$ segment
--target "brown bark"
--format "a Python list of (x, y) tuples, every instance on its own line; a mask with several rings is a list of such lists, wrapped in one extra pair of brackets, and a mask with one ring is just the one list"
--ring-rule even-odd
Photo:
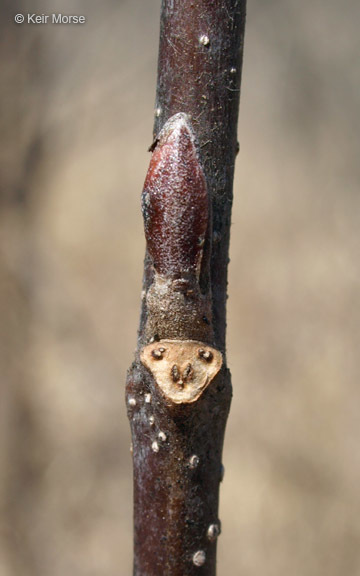
[(218, 515), (218, 496), (223, 467), (221, 461), (224, 432), (231, 399), (230, 373), (226, 366), (225, 347), (227, 270), (234, 161), (238, 146), (236, 137), (245, 17), (245, 1), (227, 0), (182, 0), (164, 0), (162, 6), (158, 79), (153, 154), (143, 192), (143, 211), (147, 244), (143, 290), (144, 294), (136, 358), (128, 374), (127, 401), (133, 441), (135, 550), (134, 571), (135, 576), (189, 576), (193, 574), (214, 575), (216, 567), (216, 539), (221, 530)]

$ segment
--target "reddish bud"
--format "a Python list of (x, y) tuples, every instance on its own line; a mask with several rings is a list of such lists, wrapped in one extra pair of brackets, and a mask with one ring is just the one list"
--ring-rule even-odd
[(159, 135), (158, 142), (153, 152), (142, 195), (142, 207), (144, 218), (147, 246), (156, 271), (163, 276), (178, 278), (187, 273), (194, 273), (199, 277), (203, 248), (209, 219), (209, 203), (205, 178), (198, 157), (193, 134), (186, 114), (178, 113), (168, 120)]

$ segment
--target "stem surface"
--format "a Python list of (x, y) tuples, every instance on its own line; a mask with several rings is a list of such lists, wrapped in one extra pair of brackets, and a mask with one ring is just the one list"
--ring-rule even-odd
[(231, 398), (230, 373), (226, 366), (225, 347), (227, 272), (234, 162), (237, 151), (237, 126), (245, 17), (245, 0), (164, 0), (162, 6), (153, 154), (143, 193), (143, 210), (148, 250), (145, 259), (143, 301), (136, 357), (127, 377), (127, 403), (133, 442), (134, 488), (134, 576), (214, 576), (216, 571), (216, 539), (220, 532), (218, 513), (219, 486), (223, 472), (221, 460), (224, 434)]

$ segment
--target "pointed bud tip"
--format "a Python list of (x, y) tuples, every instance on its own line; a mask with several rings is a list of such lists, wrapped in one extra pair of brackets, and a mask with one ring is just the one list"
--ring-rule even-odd
[(193, 134), (190, 125), (190, 119), (188, 115), (184, 113), (180, 112), (170, 117), (167, 121), (163, 126), (159, 134), (157, 139), (159, 144), (164, 145), (167, 141), (179, 138), (181, 133), (182, 134), (185, 132), (189, 134), (193, 139)]

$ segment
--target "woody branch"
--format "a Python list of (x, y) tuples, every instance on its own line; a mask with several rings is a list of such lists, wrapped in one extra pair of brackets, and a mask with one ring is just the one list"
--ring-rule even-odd
[(210, 3), (206, 0), (164, 0), (162, 5), (159, 62), (153, 152), (143, 191), (142, 201), (147, 247), (145, 262), (142, 309), (136, 358), (128, 374), (127, 400), (133, 443), (134, 487), (134, 575), (139, 576), (178, 576), (198, 574), (209, 576), (215, 575), (216, 539), (220, 532), (218, 513), (219, 486), (223, 471), (221, 460), (224, 432), (231, 399), (230, 374), (226, 366), (225, 346), (227, 269), (234, 162), (238, 146), (236, 136), (246, 1), (218, 0)]

